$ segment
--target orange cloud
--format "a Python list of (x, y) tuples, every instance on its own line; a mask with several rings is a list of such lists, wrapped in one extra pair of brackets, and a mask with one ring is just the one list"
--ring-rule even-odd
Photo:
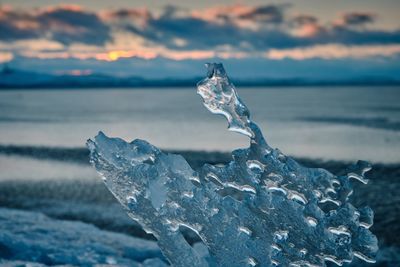
[(114, 50), (116, 51), (111, 51), (104, 53), (99, 53), (94, 56), (98, 60), (111, 61), (115, 61), (121, 58), (126, 58), (137, 57), (147, 59), (152, 59), (156, 57), (157, 56), (156, 54), (151, 52), (137, 51), (136, 51)]
[(175, 60), (194, 59), (205, 59), (214, 57), (214, 55), (215, 55), (213, 51), (208, 51), (195, 50), (191, 51), (168, 51), (161, 53), (161, 55), (167, 58), (173, 59)]
[(0, 24), (4, 30), (0, 35), (0, 51), (7, 52), (7, 56), (2, 55), (3, 60), (11, 60), (16, 55), (45, 59), (56, 58), (63, 59), (72, 58), (84, 60), (93, 59), (104, 61), (115, 61), (125, 58), (135, 58), (152, 59), (158, 57), (163, 57), (175, 60), (219, 58), (248, 58), (263, 55), (267, 58), (276, 59), (290, 58), (300, 60), (311, 58), (342, 58), (346, 57), (357, 58), (375, 56), (390, 56), (396, 54), (400, 38), (400, 31), (369, 30), (360, 26), (374, 22), (374, 14), (354, 12), (343, 14), (338, 22), (331, 22), (322, 25), (315, 16), (304, 14), (292, 15), (286, 12), (286, 5), (263, 5), (253, 6), (245, 4), (235, 4), (210, 7), (202, 10), (183, 10), (161, 13), (153, 12), (145, 8), (118, 9), (93, 12), (76, 5), (65, 5), (29, 10), (19, 10), (8, 7), (0, 6)]
[(31, 10), (21, 9), (15, 9), (8, 7), (4, 7), (0, 5), (0, 20), (1, 30), (0, 39), (8, 42), (12, 41), (36, 39), (46, 39), (59, 42), (68, 45), (75, 43), (82, 43), (99, 45), (103, 45), (111, 40), (111, 29), (109, 25), (102, 21), (100, 17), (96, 13), (85, 10), (79, 6), (75, 5), (62, 5), (46, 7)]
[(228, 22), (237, 26), (237, 27), (250, 29), (251, 30), (256, 30), (260, 28), (265, 23), (271, 23), (281, 22), (283, 19), (283, 5), (275, 5), (253, 6), (242, 4), (236, 4), (232, 5), (221, 5), (215, 6), (201, 10), (195, 10), (190, 13), (192, 17), (219, 24), (224, 24)]
[(14, 57), (14, 55), (12, 53), (8, 52), (0, 52), (0, 63), (3, 63), (11, 61)]
[(272, 49), (266, 52), (265, 57), (269, 59), (279, 60), (287, 58), (298, 60), (302, 60), (314, 58), (330, 59), (347, 58), (363, 58), (367, 57), (380, 56), (389, 57), (400, 53), (400, 45), (378, 45), (356, 46), (347, 46), (336, 44), (330, 44), (326, 45), (318, 45), (310, 47), (303, 48), (287, 49)]
[(132, 58), (134, 57), (146, 59), (153, 59), (159, 56), (175, 60), (196, 59), (204, 59), (211, 58), (217, 55), (224, 58), (228, 58), (232, 56), (237, 57), (243, 57), (243, 54), (238, 52), (235, 56), (233, 53), (223, 53), (225, 52), (216, 53), (212, 51), (204, 51), (200, 50), (188, 51), (174, 51), (162, 49), (155, 49), (154, 52), (142, 50), (112, 50), (104, 52), (100, 52), (92, 51), (91, 52), (65, 51), (57, 52), (59, 51), (29, 51), (21, 52), (22, 55), (26, 57), (44, 59), (65, 59), (72, 58), (84, 60), (89, 59), (94, 59), (102, 61), (116, 61), (122, 58)]
[(240, 4), (236, 4), (234, 5), (223, 5), (215, 6), (201, 10), (195, 10), (191, 13), (194, 18), (198, 18), (210, 21), (219, 21), (222, 19), (229, 17), (239, 17), (254, 11), (255, 8), (251, 6)]
[(70, 4), (60, 4), (62, 5), (50, 6), (45, 7), (39, 11), (41, 12), (39, 13), (51, 13), (55, 11), (60, 10), (60, 9), (65, 10), (77, 12), (83, 11), (83, 9), (80, 5)]

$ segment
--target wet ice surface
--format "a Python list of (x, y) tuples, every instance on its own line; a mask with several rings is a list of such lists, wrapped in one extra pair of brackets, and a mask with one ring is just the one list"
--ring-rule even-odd
[[(127, 210), (129, 215), (147, 231), (155, 236), (163, 253), (174, 266), (290, 266), (324, 266), (328, 260), (339, 265), (352, 261), (354, 256), (368, 262), (373, 262), (377, 251), (377, 238), (367, 229), (372, 225), (373, 213), (369, 207), (357, 209), (347, 199), (352, 193), (351, 179), (366, 183), (364, 173), (370, 169), (369, 164), (361, 161), (347, 169), (346, 174), (336, 176), (323, 169), (306, 168), (267, 144), (258, 126), (251, 120), (249, 111), (240, 99), (220, 64), (210, 64), (208, 76), (198, 84), (198, 92), (202, 97), (208, 110), (216, 114), (222, 114), (227, 118), (230, 130), (244, 134), (250, 138), (250, 148), (232, 151), (233, 161), (226, 165), (204, 165), (199, 172), (195, 172), (182, 156), (165, 153), (145, 141), (136, 139), (130, 144), (118, 138), (109, 138), (102, 133), (88, 141), (92, 162), (102, 176), (107, 187)], [(182, 234), (182, 228), (194, 232), (208, 248), (210, 256), (204, 257), (189, 245)]]

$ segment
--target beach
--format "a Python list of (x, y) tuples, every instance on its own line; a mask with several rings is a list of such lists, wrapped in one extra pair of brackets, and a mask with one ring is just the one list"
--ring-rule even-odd
[[(94, 263), (112, 265), (118, 263), (123, 266), (164, 266), (166, 262), (154, 242), (155, 238), (145, 232), (132, 220), (128, 217), (122, 207), (105, 187), (101, 179), (89, 163), (89, 152), (84, 146), (86, 139), (92, 137), (99, 130), (130, 140), (137, 138), (146, 139), (169, 153), (182, 154), (195, 171), (205, 164), (227, 164), (231, 159), (231, 150), (249, 145), (247, 138), (227, 131), (225, 121), (220, 117), (211, 115), (204, 108), (193, 90), (174, 90), (166, 92), (154, 89), (149, 91), (119, 90), (112, 92), (108, 90), (59, 92), (41, 91), (0, 92), (0, 107), (2, 111), (0, 121), (0, 264), (14, 267), (23, 262), (51, 265), (73, 264), (90, 266)], [(395, 98), (398, 94), (398, 88), (371, 89), (356, 88), (339, 91), (332, 89), (276, 89), (250, 89), (239, 92), (260, 124), (269, 143), (308, 167), (324, 168), (335, 174), (340, 174), (346, 167), (359, 159), (371, 161), (372, 169), (366, 176), (370, 182), (366, 185), (353, 181), (354, 193), (351, 198), (356, 207), (371, 206), (375, 215), (371, 231), (378, 237), (380, 249), (375, 266), (397, 266), (400, 256), (400, 198), (398, 194), (400, 190), (400, 126), (400, 106)], [(38, 241), (31, 236), (32, 232), (38, 237), (48, 236), (48, 243)], [(90, 257), (76, 258), (70, 254), (89, 253)], [(200, 240), (188, 234), (187, 239), (193, 245)], [(70, 247), (59, 240), (58, 235), (74, 244)], [(25, 246), (24, 253), (16, 251), (17, 244)], [(53, 246), (60, 246), (58, 253), (50, 252)], [(352, 266), (365, 266), (367, 264), (356, 261)], [(86, 244), (92, 244), (89, 252), (85, 250)], [(45, 107), (41, 104), (44, 100), (51, 104)], [(131, 252), (124, 243), (137, 250)], [(372, 97), (376, 98), (374, 102), (366, 101)], [(51, 225), (50, 231), (43, 225)]]
[[(0, 148), (0, 159), (9, 158), (31, 161), (31, 170), (35, 163), (38, 171), (42, 164), (63, 165), (62, 172), (70, 168), (82, 175), (60, 179), (38, 178), (32, 179), (19, 177), (7, 179), (6, 173), (1, 175), (0, 188), (0, 206), (9, 209), (27, 211), (45, 215), (52, 219), (81, 222), (98, 227), (100, 230), (109, 231), (147, 240), (156, 240), (153, 236), (145, 233), (138, 225), (128, 217), (122, 207), (111, 194), (96, 174), (90, 172), (88, 158), (88, 151), (84, 148), (60, 150), (47, 148), (4, 146)], [(386, 253), (378, 266), (395, 266), (398, 259), (400, 226), (397, 221), (400, 216), (400, 198), (398, 194), (400, 187), (400, 164), (374, 164), (372, 169), (366, 176), (369, 180), (368, 186), (353, 181), (355, 191), (352, 197), (353, 203), (358, 207), (369, 205), (374, 211), (375, 215), (374, 224), (371, 229), (373, 233), (377, 235), (381, 249)], [(191, 151), (170, 151), (184, 156), (193, 168), (197, 169), (206, 163), (213, 164), (223, 164), (230, 161), (230, 153)], [(298, 159), (304, 166), (324, 168), (334, 173), (340, 173), (350, 162)], [(194, 243), (200, 241), (192, 236), (188, 236), (189, 242)]]
[(387, 0), (375, 1), (294, 1), (225, 1), (52, 0), (0, 0), (0, 267), (168, 267), (243, 267), (310, 267), (353, 266), (400, 267), (400, 26), (399, 21), (400, 1)]

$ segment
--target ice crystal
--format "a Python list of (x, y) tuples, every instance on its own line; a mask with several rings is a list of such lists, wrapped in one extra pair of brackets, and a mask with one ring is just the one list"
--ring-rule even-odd
[[(238, 96), (233, 85), (228, 78), (222, 64), (208, 64), (208, 76), (198, 84), (198, 92), (204, 100), (205, 107), (215, 114), (221, 114), (227, 118), (230, 130), (247, 135), (250, 139), (250, 148), (232, 151), (233, 160), (228, 165), (205, 165), (196, 173), (181, 155), (167, 154), (145, 141), (137, 139), (130, 143), (118, 138), (109, 138), (100, 132), (94, 139), (88, 141), (92, 162), (102, 176), (107, 187), (127, 210), (129, 216), (157, 238), (160, 248), (172, 265), (179, 266), (324, 266), (328, 260), (340, 265), (352, 261), (354, 256), (373, 263), (377, 247), (377, 238), (367, 229), (372, 225), (373, 213), (369, 207), (357, 209), (348, 201), (352, 191), (351, 178), (367, 183), (364, 173), (370, 169), (369, 163), (360, 161), (349, 168), (348, 174), (336, 176), (324, 169), (304, 167), (291, 158), (268, 146), (258, 126), (251, 120), (249, 111)], [(209, 256), (201, 256), (185, 239), (181, 231), (186, 228), (194, 231), (209, 250)]]

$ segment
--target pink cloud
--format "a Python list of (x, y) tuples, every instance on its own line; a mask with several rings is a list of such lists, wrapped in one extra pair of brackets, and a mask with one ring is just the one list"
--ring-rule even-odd
[(156, 57), (163, 57), (175, 60), (196, 59), (204, 59), (213, 57), (228, 58), (238, 58), (255, 57), (266, 52), (267, 57), (272, 59), (293, 58), (298, 60), (315, 57), (323, 58), (389, 56), (397, 54), (397, 48), (392, 48), (400, 44), (400, 31), (371, 30), (365, 26), (374, 22), (377, 15), (366, 12), (351, 12), (341, 15), (339, 19), (322, 25), (316, 16), (307, 14), (291, 15), (288, 5), (265, 5), (255, 6), (244, 4), (214, 6), (200, 10), (181, 10), (175, 7), (171, 7), (160, 14), (145, 8), (136, 8), (109, 10), (93, 12), (77, 5), (61, 5), (32, 10), (22, 10), (4, 6), (0, 6), (0, 51), (14, 55), (20, 54), (27, 57), (48, 58), (61, 58), (94, 59), (105, 61), (114, 61), (123, 58), (135, 58), (152, 59)]
[(304, 48), (284, 49), (272, 49), (266, 53), (265, 52), (265, 57), (269, 59), (279, 60), (287, 58), (298, 60), (303, 60), (315, 58), (328, 59), (351, 58), (361, 58), (382, 56), (383, 57), (388, 57), (400, 54), (400, 45), (380, 45), (358, 46), (346, 46), (338, 44), (330, 44), (326, 45), (318, 45)]

